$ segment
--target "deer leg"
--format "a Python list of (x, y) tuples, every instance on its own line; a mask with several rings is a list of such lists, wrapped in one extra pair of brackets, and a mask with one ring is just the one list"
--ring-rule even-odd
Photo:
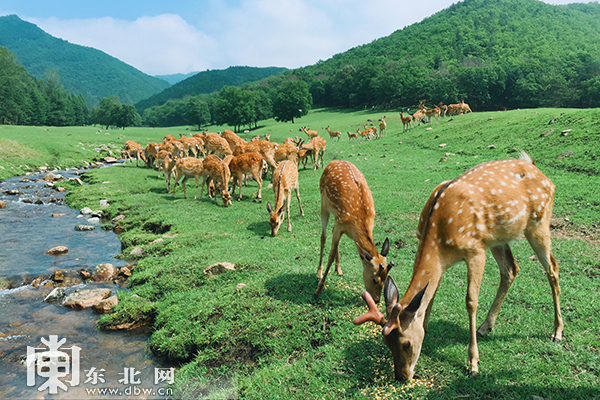
[[(172, 197), (174, 197), (176, 188), (177, 186), (177, 184), (181, 176), (181, 175), (178, 174), (172, 187), (173, 187), (172, 192)], [(168, 187), (168, 182), (167, 185)]]
[(185, 185), (188, 179), (187, 175), (186, 177), (185, 175), (182, 181), (182, 186), (184, 194), (184, 197), (187, 199), (188, 198), (186, 192), (186, 187)]
[(258, 191), (256, 199), (258, 202), (262, 202), (262, 193), (261, 195), (262, 189), (262, 183), (261, 171), (260, 171), (255, 175), (254, 175), (256, 182), (257, 180), (258, 186)]
[(198, 182), (199, 184), (198, 179), (198, 175), (195, 175), (195, 194), (194, 199), (196, 200), (197, 198), (197, 196)]
[(480, 286), (484, 270), (486, 253), (484, 248), (475, 252), (467, 257), (467, 287), (466, 306), (469, 317), (469, 334), (468, 363), (471, 376), (476, 376), (478, 372), (479, 353), (477, 344), (476, 315), (478, 304), (478, 299)]
[(519, 271), (519, 267), (515, 261), (510, 246), (506, 244), (504, 245), (491, 248), (491, 251), (499, 267), (501, 279), (499, 287), (496, 296), (484, 322), (478, 329), (477, 333), (482, 336), (491, 331), (494, 325), (502, 304), (510, 287)]
[(424, 318), (423, 327), (426, 333), (428, 330), (428, 326), (432, 309), (436, 293), (437, 293), (437, 289), (436, 291), (433, 295), (430, 302), (429, 302)]
[[(319, 282), (317, 289), (314, 295), (319, 296), (323, 291), (327, 275), (332, 264), (338, 251), (339, 243), (342, 233), (340, 229), (336, 226), (334, 226), (333, 231), (332, 238), (332, 242), (331, 249), (329, 254), (327, 266), (323, 275)], [(322, 243), (324, 243), (323, 235), (322, 237)]]
[[(558, 341), (562, 340), (562, 335), (564, 324), (562, 319), (559, 296), (560, 296), (559, 275), (559, 266), (551, 252), (551, 247), (548, 221), (545, 225), (544, 229), (545, 231), (541, 233), (537, 232), (530, 232), (526, 231), (525, 235), (536, 254), (540, 262), (544, 266), (549, 283), (551, 287), (553, 299), (555, 315), (554, 322), (554, 330), (552, 336), (552, 341)], [(544, 224), (538, 226), (541, 228)]]
[(321, 220), (322, 230), (321, 234), (320, 253), (319, 268), (318, 266), (317, 278), (322, 280), (323, 274), (323, 259), (324, 247), (326, 240), (326, 231), (328, 223), (330, 213), (323, 206), (321, 209)]
[[(299, 191), (299, 185), (297, 185), (296, 188), (296, 193), (299, 205), (300, 211), (301, 211), (301, 215), (304, 216), (304, 212), (302, 207), (301, 202)], [(290, 201), (291, 199), (291, 191), (290, 193)]]

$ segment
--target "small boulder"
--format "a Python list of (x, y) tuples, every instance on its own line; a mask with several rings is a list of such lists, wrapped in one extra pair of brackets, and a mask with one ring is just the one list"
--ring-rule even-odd
[(234, 263), (224, 262), (219, 262), (221, 263), (216, 263), (211, 265), (203, 270), (203, 274), (206, 276), (214, 276), (219, 275), (227, 271), (235, 271), (235, 265)]
[(54, 247), (45, 252), (45, 254), (52, 255), (63, 255), (68, 253), (68, 248), (65, 246), (57, 246), (55, 247)]
[(97, 282), (106, 281), (110, 280), (118, 274), (118, 270), (113, 264), (109, 263), (103, 263), (105, 264), (100, 264), (95, 267), (94, 272), (92, 279)]
[(59, 270), (55, 271), (54, 271), (51, 277), (51, 279), (55, 282), (63, 282), (64, 280), (63, 271)]
[(118, 160), (116, 158), (112, 157), (105, 157), (104, 160), (106, 163), (111, 164), (118, 163)]
[(85, 207), (80, 210), (81, 215), (82, 214), (85, 215), (92, 214), (93, 210), (88, 207)]
[(66, 290), (62, 287), (58, 287), (54, 289), (45, 297), (44, 301), (49, 303), (52, 302), (60, 300), (64, 295)]
[(91, 231), (95, 229), (95, 226), (89, 225), (87, 225), (79, 224), (75, 226), (75, 230), (78, 231)]
[(96, 313), (101, 314), (106, 314), (112, 312), (114, 307), (118, 304), (118, 299), (116, 295), (114, 295), (97, 303), (92, 306), (92, 310)]
[(76, 291), (70, 294), (65, 298), (61, 304), (66, 307), (79, 310), (89, 308), (103, 300), (107, 298), (111, 295), (111, 289), (87, 289), (85, 290)]
[(3, 208), (7, 207), (6, 206), (6, 202), (0, 200), (0, 209)]
[(138, 257), (142, 257), (144, 253), (144, 251), (140, 246), (133, 248), (130, 253), (132, 255)]
[(120, 268), (118, 272), (118, 275), (123, 277), (128, 278), (131, 276), (131, 271), (128, 266), (124, 266)]

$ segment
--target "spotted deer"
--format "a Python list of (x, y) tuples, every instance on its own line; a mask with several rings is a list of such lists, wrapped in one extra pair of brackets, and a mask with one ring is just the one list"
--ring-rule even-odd
[(385, 120), (386, 116), (383, 116), (380, 121), (381, 121), (379, 125), (379, 137), (383, 137), (385, 135), (383, 134), (387, 132), (387, 124)]
[(218, 157), (222, 159), (228, 155), (232, 155), (233, 153), (226, 139), (223, 138), (216, 133), (206, 133), (205, 135), (204, 144), (206, 153), (214, 153)]
[(173, 169), (175, 165), (174, 157), (167, 151), (162, 150), (158, 152), (157, 161), (157, 167), (159, 171), (159, 179), (161, 173), (163, 174), (166, 182), (166, 192), (168, 193), (170, 189), (170, 185), (172, 173)]
[[(320, 180), (321, 208), (321, 225), (320, 258), (317, 276), (320, 280), (315, 295), (320, 295), (323, 291), (329, 270), (335, 259), (336, 265), (336, 271), (339, 275), (343, 275), (339, 258), (339, 242), (343, 233), (355, 242), (363, 267), (363, 279), (367, 291), (373, 299), (378, 302), (388, 273), (393, 263), (388, 264), (386, 260), (389, 249), (389, 239), (385, 239), (380, 254), (376, 249), (373, 238), (375, 207), (371, 192), (364, 176), (351, 162), (339, 160), (335, 160), (330, 162), (324, 170)], [(330, 215), (334, 216), (335, 221), (332, 232), (332, 243), (326, 268), (323, 273), (323, 256), (326, 239), (326, 231)]]
[(299, 188), (298, 171), (297, 166), (293, 161), (285, 160), (279, 164), (273, 173), (272, 180), (273, 188), (275, 195), (275, 206), (273, 207), (269, 201), (267, 204), (267, 210), (270, 215), (271, 235), (276, 236), (279, 229), (285, 218), (285, 207), (287, 208), (288, 226), (288, 231), (292, 231), (290, 216), (291, 194), (295, 188), (301, 214), (304, 217), (304, 212), (302, 208), (299, 192)]
[[(552, 340), (562, 340), (563, 324), (560, 307), (559, 266), (551, 252), (550, 224), (555, 186), (533, 163), (524, 152), (518, 160), (502, 160), (483, 163), (467, 171), (453, 180), (441, 183), (436, 187), (423, 208), (418, 226), (419, 245), (414, 264), (412, 278), (404, 295), (400, 297), (397, 286), (390, 277), (384, 288), (387, 319), (375, 308), (368, 292), (362, 294), (369, 306), (369, 312), (355, 320), (356, 325), (370, 320), (383, 327), (382, 334), (393, 355), (396, 380), (412, 380), (429, 321), (435, 295), (443, 273), (454, 264), (464, 260), (467, 266), (467, 286), (466, 305), (469, 321), (468, 365), (471, 375), (477, 375), (479, 358), (477, 335), (483, 335), (492, 330), (503, 301), (519, 269), (508, 243), (524, 234), (545, 270), (551, 289), (554, 306), (554, 325)], [(495, 298), (483, 324), (476, 328), (476, 317), (479, 290), (485, 267), (486, 251), (489, 247), (500, 269), (500, 284)]]
[(349, 138), (349, 140), (357, 139), (358, 137), (358, 133), (352, 133), (348, 131), (347, 130), (347, 134)]
[(312, 139), (307, 143), (301, 145), (301, 148), (305, 150), (310, 150), (311, 154), (310, 155), (312, 159), (313, 163), (313, 170), (319, 169), (319, 164), (322, 168), (324, 165), (323, 157), (326, 147), (326, 143), (325, 139), (317, 136)]
[(185, 184), (189, 178), (194, 177), (196, 185), (194, 199), (197, 199), (197, 194), (199, 179), (203, 178), (204, 168), (204, 164), (203, 159), (192, 157), (184, 157), (176, 160), (174, 164), (173, 170), (176, 176), (172, 191), (172, 197), (175, 197), (175, 191), (179, 179), (183, 177), (182, 183), (181, 183), (185, 197), (187, 200), (186, 188)]
[[(228, 166), (218, 157), (212, 154), (205, 157), (203, 163), (204, 168), (203, 173), (204, 177), (200, 197), (201, 199), (205, 183), (209, 186), (211, 181), (213, 181), (216, 188), (220, 183), (221, 191), (221, 195), (224, 207), (231, 205), (231, 196), (228, 189), (228, 185), (230, 178), (230, 171)], [(215, 194), (215, 202), (217, 198)]]
[(311, 139), (318, 136), (318, 132), (317, 131), (309, 130), (309, 129), (305, 127), (301, 127), (300, 130), (301, 131), (307, 134), (307, 136)]
[(223, 161), (228, 162), (228, 164), (233, 181), (232, 197), (235, 193), (236, 184), (239, 186), (239, 194), (238, 201), (241, 201), (242, 197), (242, 184), (244, 180), (244, 174), (251, 174), (258, 184), (258, 192), (255, 200), (262, 203), (262, 198), (261, 194), (262, 188), (262, 176), (263, 170), (266, 170), (267, 164), (263, 157), (259, 153), (253, 152), (251, 153), (245, 153)]
[(264, 140), (258, 140), (249, 142), (242, 146), (239, 146), (234, 154), (234, 155), (238, 155), (243, 153), (252, 152), (256, 152), (262, 155), (271, 169), (272, 171), (277, 167), (277, 163), (275, 160), (275, 154), (278, 148), (278, 144), (277, 143)]
[(233, 155), (236, 151), (237, 147), (243, 147), (247, 142), (232, 131), (230, 130), (225, 130), (221, 133), (221, 137), (225, 139), (228, 143), (233, 153), (232, 152)]
[(330, 127), (328, 126), (325, 128), (329, 135), (331, 139), (336, 138), (338, 139), (338, 142), (341, 138), (341, 132), (339, 131), (332, 131), (328, 128)]
[(136, 166), (139, 166), (139, 161), (140, 159), (146, 162), (146, 159), (144, 154), (144, 150), (141, 145), (136, 142), (132, 140), (129, 140), (124, 143), (124, 148), (123, 155), (125, 156), (125, 160), (122, 166), (124, 166), (128, 159), (132, 162), (134, 158), (131, 154), (135, 154), (136, 162)]
[(403, 112), (400, 112), (400, 116), (403, 126), (403, 132), (405, 132), (409, 129), (411, 125), (412, 117), (409, 115), (405, 117), (403, 116)]
[(144, 153), (146, 160), (146, 166), (150, 168), (155, 168), (158, 155), (158, 143), (154, 142), (150, 142), (144, 149)]

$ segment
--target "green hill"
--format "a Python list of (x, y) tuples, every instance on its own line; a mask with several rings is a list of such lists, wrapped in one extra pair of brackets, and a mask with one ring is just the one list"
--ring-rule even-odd
[(243, 66), (236, 66), (221, 70), (209, 70), (198, 73), (144, 100), (138, 102), (135, 106), (140, 113), (144, 110), (153, 106), (161, 105), (171, 99), (180, 99), (186, 96), (195, 96), (201, 94), (206, 94), (218, 91), (225, 86), (240, 86), (245, 83), (250, 82), (257, 81), (270, 76), (278, 74), (287, 70), (286, 68), (276, 67), (268, 67), (264, 68)]
[(123, 103), (134, 103), (168, 87), (169, 83), (163, 80), (150, 76), (119, 60), (99, 50), (70, 43), (64, 40), (56, 38), (48, 34), (35, 25), (24, 21), (15, 15), (0, 17), (0, 45), (5, 47), (18, 56), (19, 61), (32, 76), (41, 79), (45, 77), (45, 70), (54, 70), (59, 74), (61, 84), (72, 93), (77, 94), (81, 93), (89, 107), (98, 104), (101, 99), (116, 94)]
[(430, 106), (439, 102), (452, 103), (465, 99), (476, 110), (549, 106), (558, 107), (583, 107), (596, 106), (600, 101), (600, 7), (598, 3), (560, 5), (552, 5), (536, 0), (466, 0), (457, 3), (419, 22), (365, 45), (356, 47), (311, 66), (288, 72), (297, 75), (311, 84), (311, 91), (316, 105), (354, 107), (376, 104), (400, 107), (413, 106), (424, 98)]

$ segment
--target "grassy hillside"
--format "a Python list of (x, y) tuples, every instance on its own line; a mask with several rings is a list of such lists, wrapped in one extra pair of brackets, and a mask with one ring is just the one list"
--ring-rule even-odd
[[(466, 377), (468, 326), (465, 304), (465, 264), (458, 264), (444, 275), (416, 371), (418, 378), (409, 383), (394, 382), (391, 354), (381, 339), (380, 328), (369, 325), (353, 326), (352, 319), (367, 310), (359, 296), (363, 287), (356, 247), (344, 237), (339, 251), (345, 276), (330, 275), (322, 297), (314, 298), (320, 231), (318, 182), (322, 171), (300, 170), (300, 191), (305, 217), (300, 216), (296, 198), (291, 203), (292, 232), (282, 231), (272, 239), (265, 204), (275, 198), (271, 189), (263, 188), (263, 204), (252, 202), (257, 186), (252, 181), (244, 191), (245, 199), (226, 209), (211, 199), (184, 199), (180, 188), (174, 196), (164, 193), (164, 181), (152, 170), (131, 165), (90, 171), (83, 178), (91, 185), (73, 188), (67, 199), (73, 207), (96, 206), (99, 199), (108, 199), (110, 205), (105, 211), (109, 218), (122, 214), (127, 216), (120, 224), (124, 256), (136, 245), (145, 249), (130, 281), (130, 293), (121, 292), (118, 312), (102, 319), (101, 326), (150, 317), (155, 331), (149, 343), (152, 351), (177, 365), (175, 388), (183, 398), (195, 398), (218, 387), (241, 398), (440, 398), (511, 399), (538, 396), (547, 399), (590, 399), (598, 396), (600, 325), (597, 314), (600, 245), (597, 223), (600, 212), (600, 181), (594, 159), (599, 154), (600, 110), (545, 109), (467, 114), (445, 119), (403, 133), (398, 114), (387, 114), (388, 137), (371, 141), (349, 141), (346, 134), (384, 115), (318, 108), (292, 125), (269, 121), (256, 134), (271, 133), (271, 139), (280, 142), (288, 136), (300, 136), (299, 126), (308, 126), (327, 139), (326, 163), (334, 159), (350, 160), (364, 173), (373, 194), (377, 212), (374, 235), (378, 248), (387, 236), (393, 244), (388, 258), (398, 265), (390, 272), (403, 292), (410, 279), (417, 242), (415, 233), (418, 215), (435, 185), (484, 161), (517, 156), (515, 149), (527, 151), (557, 187), (553, 223), (553, 252), (560, 265), (565, 339), (559, 343), (550, 342), (552, 320), (550, 287), (539, 263), (531, 258), (533, 252), (524, 239), (511, 246), (521, 271), (509, 293), (493, 332), (479, 340), (480, 374), (477, 378)], [(144, 145), (167, 134), (191, 133), (183, 127), (175, 129), (128, 129), (104, 135), (90, 130), (64, 128), (50, 131), (65, 154), (86, 148), (133, 139)], [(490, 255), (480, 294), (479, 322), (483, 320), (495, 294), (499, 278), (498, 269)], [(209, 279), (201, 273), (210, 264), (223, 261), (236, 262), (236, 270)], [(0, 129), (0, 140), (20, 141), (31, 128)], [(27, 142), (41, 160), (49, 150), (35, 139)], [(341, 142), (329, 139), (324, 126), (344, 132)]]
[(45, 78), (45, 70), (53, 70), (60, 75), (60, 82), (72, 93), (76, 94), (81, 93), (89, 106), (97, 105), (102, 98), (117, 95), (122, 102), (133, 104), (140, 100), (148, 97), (170, 86), (166, 81), (147, 75), (127, 64), (99, 50), (70, 43), (64, 40), (56, 38), (48, 34), (33, 24), (24, 21), (15, 15), (0, 17), (0, 45), (5, 47), (17, 55), (18, 59), (32, 76), (41, 79)]
[(208, 94), (219, 91), (225, 86), (240, 86), (244, 83), (258, 81), (262, 79), (282, 72), (287, 70), (286, 68), (274, 67), (268, 67), (264, 68), (239, 66), (240, 67), (230, 67), (224, 70), (209, 70), (198, 73), (177, 83), (161, 92), (154, 95), (137, 103), (136, 107), (141, 114), (144, 110), (153, 106), (159, 106), (171, 99), (181, 99), (187, 96), (195, 96), (201, 94)]

